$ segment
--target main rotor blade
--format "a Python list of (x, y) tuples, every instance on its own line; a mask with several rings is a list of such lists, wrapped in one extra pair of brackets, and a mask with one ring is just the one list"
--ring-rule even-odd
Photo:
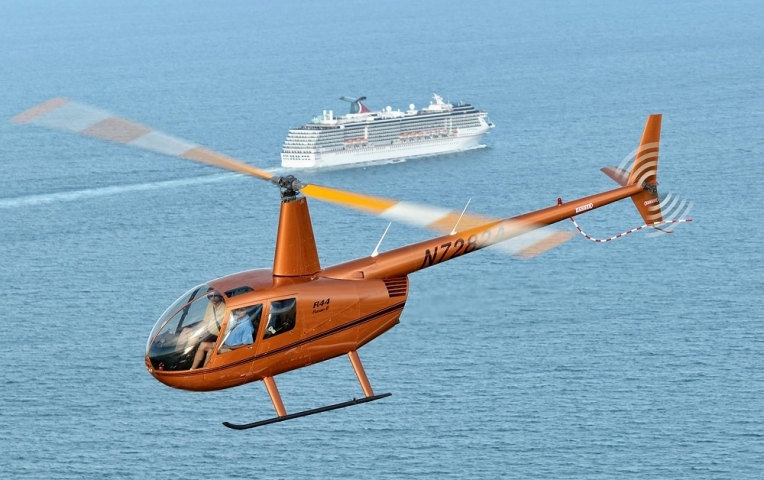
[[(449, 233), (466, 230), (498, 221), (499, 219), (436, 207), (361, 194), (312, 184), (302, 185), (300, 191), (306, 196), (394, 221), (442, 233)], [(520, 258), (527, 259), (536, 256), (564, 243), (574, 237), (575, 233), (564, 230), (559, 230), (549, 226), (541, 228), (525, 225), (522, 230), (528, 232), (517, 237), (495, 245), (496, 249)]]
[(498, 220), (478, 215), (466, 214), (459, 220), (461, 211), (453, 211), (442, 208), (360, 194), (313, 184), (308, 184), (301, 187), (300, 192), (306, 196), (381, 217), (390, 220), (440, 232), (449, 232), (456, 227), (458, 221), (458, 229), (462, 230), (487, 224)]
[(29, 124), (100, 139), (141, 149), (197, 162), (269, 180), (275, 176), (273, 173), (260, 169), (186, 140), (168, 135), (148, 127), (114, 115), (103, 110), (63, 98), (54, 98), (36, 106), (14, 117), (9, 121), (19, 124)]
[[(104, 140), (140, 149), (197, 162), (275, 182), (281, 179), (274, 174), (188, 141), (117, 116), (100, 109), (64, 98), (54, 98), (38, 105), (14, 117), (10, 121), (17, 124), (29, 124)], [(493, 218), (435, 207), (365, 195), (297, 181), (300, 192), (306, 196), (406, 224), (443, 233), (465, 230), (497, 221)], [(541, 229), (550, 234), (537, 234), (531, 239), (524, 242), (522, 247), (514, 247), (511, 240), (499, 246), (500, 250), (525, 258), (537, 254), (562, 242), (549, 242), (548, 237), (560, 239), (565, 235), (556, 235), (553, 229)], [(535, 246), (544, 245), (543, 250)]]

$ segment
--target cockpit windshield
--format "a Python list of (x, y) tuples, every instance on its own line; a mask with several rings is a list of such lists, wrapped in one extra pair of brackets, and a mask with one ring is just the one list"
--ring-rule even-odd
[(147, 345), (147, 356), (156, 370), (173, 371), (194, 369), (204, 367), (211, 356), (225, 317), (226, 308), (224, 295), (205, 284), (194, 288), (179, 298), (160, 318), (153, 329)]

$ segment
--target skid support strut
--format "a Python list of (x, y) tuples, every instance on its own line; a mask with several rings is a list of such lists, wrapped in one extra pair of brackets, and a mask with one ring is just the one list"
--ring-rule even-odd
[(279, 417), (283, 417), (287, 415), (286, 410), (281, 399), (277, 386), (273, 377), (265, 377), (263, 380), (276, 412)]
[(362, 387), (364, 394), (367, 398), (374, 396), (372, 388), (368, 379), (366, 375), (362, 364), (358, 355), (357, 351), (352, 351), (347, 354), (350, 360), (357, 377)]
[(233, 424), (229, 422), (223, 422), (223, 425), (229, 428), (239, 430), (248, 429), (301, 417), (315, 414), (359, 404), (373, 401), (390, 396), (392, 393), (387, 393), (374, 395), (372, 388), (366, 375), (356, 350), (348, 353), (353, 368), (364, 392), (365, 397), (358, 399), (354, 398), (348, 401), (291, 414), (287, 414), (277, 387), (273, 377), (265, 377), (263, 380), (274, 407), (278, 416), (273, 418), (247, 424)]

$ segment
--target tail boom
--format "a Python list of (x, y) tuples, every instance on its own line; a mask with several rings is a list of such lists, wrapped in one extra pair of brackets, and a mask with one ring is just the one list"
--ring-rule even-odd
[(626, 198), (631, 198), (648, 226), (664, 222), (657, 187), (657, 174), (661, 124), (661, 114), (655, 114), (648, 117), (632, 168), (628, 171), (618, 168), (607, 168), (602, 170), (622, 187), (564, 203), (559, 201), (557, 205), (518, 216), (471, 227), (460, 232), (402, 247), (370, 257), (359, 259), (330, 267), (318, 273), (319, 276), (347, 279), (358, 278), (389, 278), (403, 276), (507, 240)]
[(341, 279), (367, 279), (400, 277), (415, 272), (516, 237), (534, 230), (635, 195), (643, 191), (643, 187), (638, 185), (628, 185), (616, 189), (552, 206), (544, 209), (443, 236), (380, 253), (375, 257), (366, 257), (330, 267), (318, 273), (318, 276)]

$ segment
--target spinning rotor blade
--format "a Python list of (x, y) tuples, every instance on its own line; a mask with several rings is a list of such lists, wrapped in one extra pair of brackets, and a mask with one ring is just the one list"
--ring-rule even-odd
[(11, 123), (35, 125), (109, 141), (162, 154), (190, 160), (268, 180), (272, 179), (275, 175), (183, 139), (171, 136), (137, 123), (113, 115), (105, 111), (63, 98), (54, 98), (36, 106), (12, 118)]
[[(300, 192), (306, 196), (406, 224), (442, 233), (466, 230), (497, 221), (496, 219), (435, 207), (360, 194), (313, 184), (305, 184), (291, 176), (282, 177), (188, 141), (114, 115), (106, 111), (64, 98), (54, 98), (38, 105), (14, 117), (10, 121), (17, 124), (29, 124), (100, 139), (144, 150), (193, 161), (271, 181), (282, 188)], [(511, 254), (527, 258), (538, 254), (562, 243), (569, 238), (557, 231), (547, 227), (523, 235), (516, 240), (501, 243), (497, 248)]]
[(483, 225), (496, 221), (496, 219), (476, 215), (466, 214), (459, 220), (461, 212), (435, 207), (360, 194), (313, 184), (302, 185), (300, 190), (305, 196), (353, 209), (394, 221), (439, 232), (449, 232), (458, 225), (460, 230)]
[[(301, 185), (300, 191), (306, 196), (398, 222), (442, 233), (466, 230), (498, 221), (498, 219), (456, 211), (452, 211), (442, 208), (355, 193), (312, 184)], [(524, 224), (521, 229), (526, 232), (518, 237), (497, 244), (493, 247), (503, 252), (525, 259), (532, 258), (573, 238), (576, 233), (566, 230), (559, 230), (552, 227), (535, 228)]]

